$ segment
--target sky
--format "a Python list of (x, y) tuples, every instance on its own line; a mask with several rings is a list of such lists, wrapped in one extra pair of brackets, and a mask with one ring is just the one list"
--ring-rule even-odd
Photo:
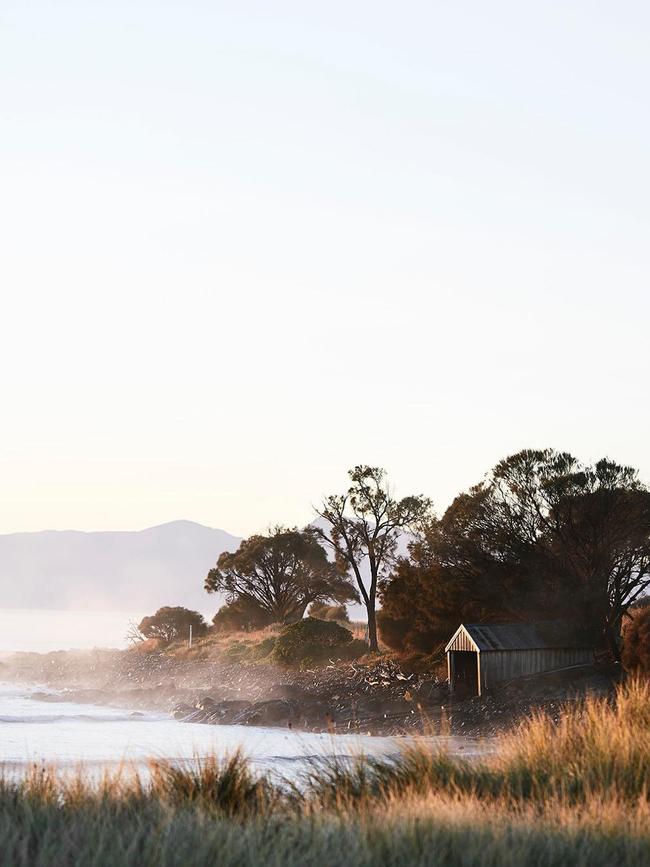
[(637, 467), (650, 483), (648, 324), (650, 320), (650, 115), (648, 108), (650, 5), (640, 2), (364, 2), (292, 2), (0, 0), (0, 532), (46, 529), (135, 529), (183, 517), (243, 535), (274, 523), (303, 524), (322, 495), (345, 489), (347, 468), (362, 462), (386, 467), (398, 494), (427, 493), (440, 510), (503, 457), (524, 447), (557, 447), (588, 461), (606, 455)]

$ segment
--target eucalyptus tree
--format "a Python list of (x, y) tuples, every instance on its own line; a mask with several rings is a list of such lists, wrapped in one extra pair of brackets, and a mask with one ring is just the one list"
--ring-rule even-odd
[(376, 601), (379, 582), (396, 562), (400, 535), (414, 530), (429, 518), (432, 506), (429, 499), (421, 495), (409, 496), (399, 499), (395, 497), (387, 481), (385, 469), (360, 464), (348, 472), (351, 484), (346, 493), (327, 496), (320, 507), (315, 510), (320, 520), (313, 525), (321, 541), (333, 551), (335, 561), (341, 568), (352, 572), (367, 612), (369, 645), (371, 650), (378, 651), (376, 608)]
[(343, 603), (359, 600), (356, 591), (345, 572), (328, 559), (326, 552), (311, 527), (304, 530), (275, 526), (266, 535), (256, 534), (242, 541), (236, 552), (222, 552), (214, 568), (210, 570), (205, 581), (205, 588), (209, 593), (225, 591), (229, 604), (240, 600), (267, 613), (273, 621), (285, 623), (302, 619), (308, 605), (314, 602), (332, 602)]

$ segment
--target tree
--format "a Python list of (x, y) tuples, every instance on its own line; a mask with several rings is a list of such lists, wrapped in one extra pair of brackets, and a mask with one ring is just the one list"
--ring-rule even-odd
[(557, 601), (557, 614), (569, 613), (584, 631), (601, 635), (615, 658), (620, 661), (619, 637), (622, 619), (629, 607), (650, 583), (650, 494), (639, 481), (637, 471), (604, 458), (592, 466), (581, 465), (572, 455), (548, 449), (541, 451), (523, 451), (501, 462), (495, 469), (490, 487), (497, 535), (501, 540), (501, 549), (515, 558), (545, 595), (552, 593)]
[(358, 600), (357, 593), (347, 577), (336, 565), (329, 562), (325, 551), (311, 529), (300, 530), (274, 527), (268, 535), (255, 535), (243, 541), (236, 552), (223, 552), (219, 558), (216, 567), (210, 570), (205, 582), (207, 592), (226, 591), (229, 603), (241, 600), (259, 607), (269, 614), (273, 621), (285, 623), (302, 619), (308, 604), (317, 601), (345, 602)]
[[(570, 620), (586, 639), (605, 642), (614, 657), (620, 660), (619, 637), (622, 616), (650, 583), (650, 494), (640, 483), (635, 470), (604, 459), (591, 466), (583, 466), (572, 455), (549, 450), (525, 450), (500, 462), (483, 482), (456, 498), (440, 520), (429, 525), (424, 544), (428, 551), (427, 563), (412, 559), (415, 570), (428, 569), (435, 582), (428, 589), (430, 619), (457, 609), (459, 619), (558, 617)], [(386, 586), (385, 601), (389, 610), (398, 593)]]
[[(414, 529), (431, 514), (431, 502), (423, 496), (410, 496), (399, 500), (394, 497), (386, 480), (386, 472), (381, 468), (359, 465), (348, 472), (352, 484), (345, 494), (327, 496), (317, 513), (325, 525), (315, 527), (320, 539), (333, 550), (336, 561), (341, 567), (352, 571), (367, 611), (369, 643), (371, 651), (377, 651), (376, 600), (379, 580), (396, 561), (398, 540), (401, 533)], [(369, 577), (365, 579), (362, 569), (367, 562)]]
[(212, 621), (213, 625), (217, 631), (228, 632), (243, 630), (260, 629), (272, 623), (272, 618), (268, 611), (250, 600), (245, 598), (238, 598), (219, 608)]
[(194, 638), (205, 634), (208, 628), (204, 619), (200, 613), (183, 607), (164, 607), (157, 610), (154, 615), (143, 618), (138, 627), (143, 636), (148, 639), (153, 638), (159, 639), (167, 643), (179, 639), (189, 638), (190, 625)]
[(440, 567), (425, 557), (423, 546), (419, 543), (411, 546), (409, 557), (400, 558), (390, 576), (380, 583), (381, 609), (377, 613), (379, 632), (384, 643), (395, 650), (428, 653), (443, 646), (464, 618), (460, 614), (463, 602), (469, 602), (470, 597), (461, 598), (458, 594), (449, 592), (458, 589), (454, 583), (447, 580)]

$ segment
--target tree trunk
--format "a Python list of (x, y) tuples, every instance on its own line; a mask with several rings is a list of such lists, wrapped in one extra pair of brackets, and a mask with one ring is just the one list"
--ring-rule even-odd
[(614, 660), (619, 664), (622, 662), (622, 658), (620, 642), (620, 620), (618, 620), (613, 624), (607, 621), (605, 628), (605, 637), (610, 651)]
[(378, 652), (377, 626), (376, 623), (376, 613), (374, 604), (369, 600), (367, 605), (368, 623), (368, 634), (370, 651), (374, 652)]
[(303, 619), (308, 602), (300, 602), (290, 608), (286, 609), (284, 614), (279, 620), (284, 624), (290, 624), (296, 622), (298, 622)]

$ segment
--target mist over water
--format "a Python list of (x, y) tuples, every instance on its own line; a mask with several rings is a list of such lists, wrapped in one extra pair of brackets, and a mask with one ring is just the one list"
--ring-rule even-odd
[(54, 764), (63, 770), (76, 768), (80, 765), (90, 772), (119, 767), (124, 761), (144, 771), (149, 758), (187, 760), (210, 754), (225, 756), (241, 748), (250, 759), (254, 768), (294, 777), (313, 759), (335, 755), (344, 757), (359, 754), (394, 754), (398, 749), (393, 738), (294, 732), (287, 729), (233, 726), (215, 726), (176, 722), (168, 717), (150, 713), (134, 713), (123, 709), (65, 702), (51, 702), (33, 698), (36, 687), (0, 683), (0, 767), (11, 773), (23, 773), (32, 763)]
[[(179, 722), (165, 714), (135, 711), (128, 708), (46, 699), (52, 687), (3, 681), (0, 667), (0, 772), (21, 775), (35, 763), (52, 764), (67, 772), (81, 766), (92, 775), (107, 769), (118, 769), (124, 762), (146, 776), (147, 762), (150, 758), (184, 761), (212, 754), (223, 757), (241, 749), (255, 769), (295, 779), (313, 758), (340, 757), (359, 755), (394, 755), (399, 749), (395, 738), (340, 734), (335, 735), (250, 726), (212, 725)], [(129, 622), (139, 619), (140, 615), (126, 612), (95, 612), (1, 609), (0, 614), (0, 652), (21, 651), (42, 652), (99, 647), (124, 647)], [(486, 752), (486, 744), (461, 737), (434, 739), (452, 750), (468, 755)]]
[(0, 609), (0, 652), (26, 651), (44, 653), (59, 650), (103, 648), (124, 648), (127, 643), (125, 638), (130, 622), (139, 622), (144, 613), (133, 612), (20, 609)]

